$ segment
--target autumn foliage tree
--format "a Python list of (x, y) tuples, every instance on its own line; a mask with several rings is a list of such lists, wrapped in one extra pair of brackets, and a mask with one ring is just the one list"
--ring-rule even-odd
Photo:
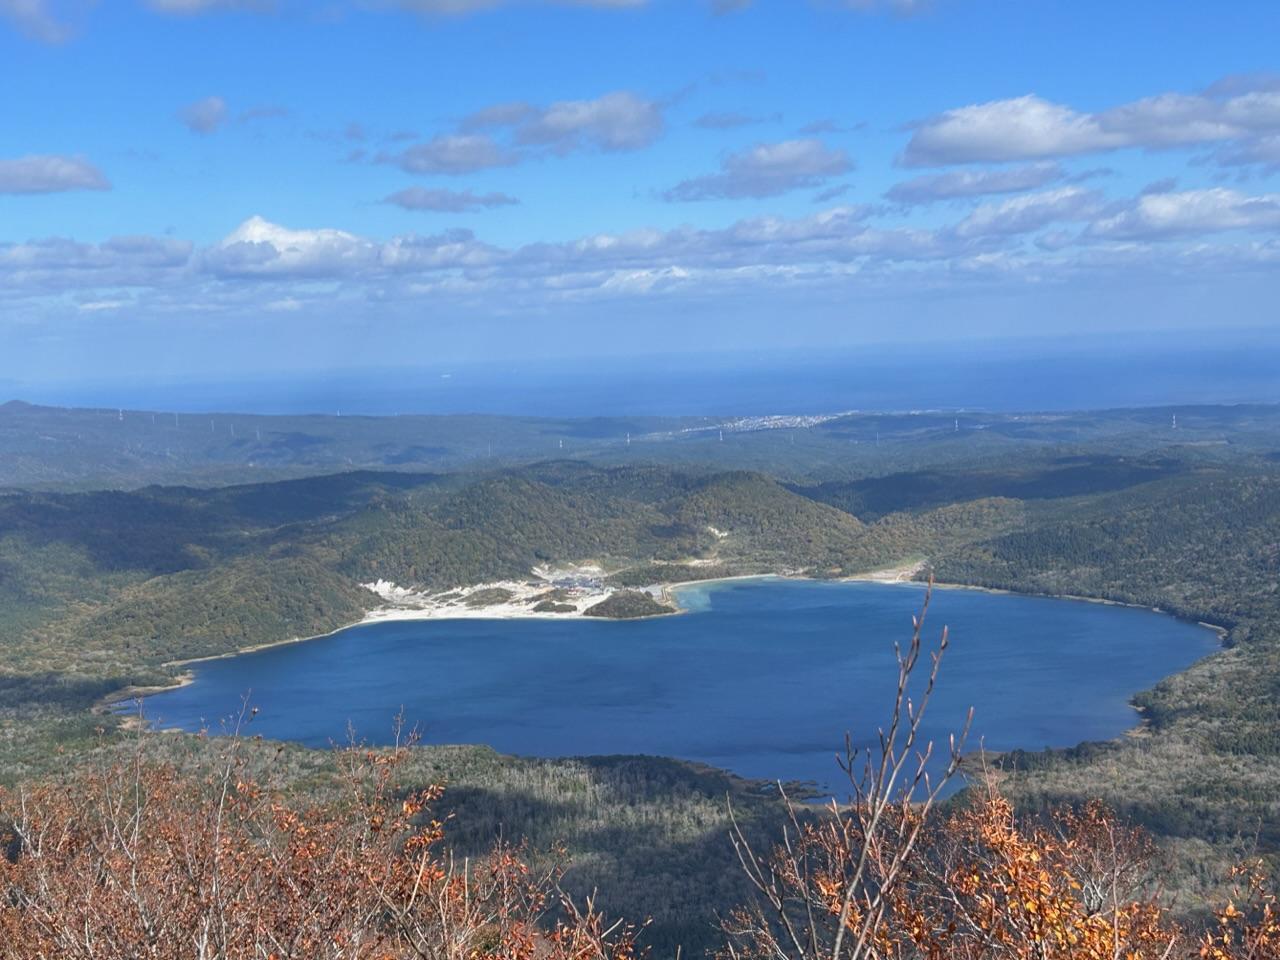
[(1233, 874), (1235, 896), (1215, 912), (1215, 926), (1203, 936), (1200, 954), (1206, 960), (1273, 960), (1280, 957), (1280, 911), (1275, 890), (1260, 861), (1254, 860), (1238, 866)]
[(353, 746), (342, 753), (344, 794), (336, 803), (297, 809), (244, 777), (238, 739), (232, 737), (218, 775), (206, 779), (181, 774), (171, 766), (149, 763), (141, 750), (128, 762), (0, 798), (0, 822), (9, 821), (0, 862), (0, 956), (7, 960), (35, 958), (262, 960), (489, 960), (626, 960), (633, 956), (633, 928), (607, 925), (589, 903), (582, 910), (558, 894), (558, 870), (533, 871), (517, 848), (498, 842), (486, 857), (459, 862), (442, 851), (443, 824), (429, 815), (440, 788), (405, 792), (394, 776), (407, 747), (371, 752)]

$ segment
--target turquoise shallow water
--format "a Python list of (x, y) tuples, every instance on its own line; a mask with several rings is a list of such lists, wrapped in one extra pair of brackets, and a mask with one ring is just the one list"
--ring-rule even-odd
[[(359, 626), (317, 640), (194, 665), (195, 683), (147, 698), (146, 713), (160, 727), (216, 730), (247, 694), (260, 711), (251, 730), (264, 736), (318, 746), (344, 741), (348, 722), (369, 742), (386, 741), (400, 707), (429, 743), (487, 743), (502, 752), (529, 755), (655, 754), (703, 761), (752, 777), (811, 780), (840, 792), (834, 756), (848, 730), (857, 742), (869, 741), (888, 714), (895, 678), (892, 643), (906, 640), (924, 589), (915, 585), (761, 580), (688, 587), (681, 592), (687, 615), (628, 622), (553, 620), (402, 621)], [(952, 643), (928, 718), (929, 735), (942, 739), (961, 723), (968, 705), (976, 708), (971, 747), (1036, 749), (1114, 737), (1137, 723), (1129, 697), (1213, 651), (1218, 640), (1211, 630), (1143, 609), (955, 589), (936, 590), (925, 634), (932, 640), (949, 624)]]

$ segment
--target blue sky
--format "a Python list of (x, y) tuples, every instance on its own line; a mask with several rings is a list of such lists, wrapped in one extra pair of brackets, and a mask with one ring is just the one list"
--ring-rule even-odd
[(0, 0), (0, 379), (24, 382), (164, 376), (218, 377), (487, 359), (618, 356), (669, 351), (799, 350), (881, 343), (1173, 331), (1275, 330), (1280, 260), (1280, 6), (1270, 0), (1224, 3), (995, 0), (477, 2), (473, 0), (55, 2)]

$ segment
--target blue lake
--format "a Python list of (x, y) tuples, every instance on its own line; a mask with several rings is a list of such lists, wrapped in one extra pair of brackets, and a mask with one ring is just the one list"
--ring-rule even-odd
[[(250, 730), (264, 736), (318, 746), (345, 741), (348, 722), (368, 742), (386, 742), (399, 709), (429, 743), (485, 743), (504, 753), (543, 756), (653, 754), (703, 761), (749, 777), (811, 781), (839, 791), (835, 757), (848, 730), (856, 742), (869, 742), (888, 715), (896, 676), (892, 643), (909, 639), (912, 617), (924, 594), (919, 585), (757, 580), (688, 587), (679, 592), (687, 615), (626, 622), (583, 620), (448, 620), (388, 622), (354, 627), (317, 640), (194, 665), (195, 683), (147, 698), (146, 713), (156, 726), (216, 730), (247, 694), (260, 711)], [(1143, 609), (956, 589), (936, 589), (925, 632), (932, 643), (945, 623), (952, 639), (926, 726), (942, 744), (972, 704), (976, 716), (968, 747), (1037, 749), (1115, 737), (1137, 724), (1130, 697), (1215, 650), (1218, 638), (1211, 630)]]

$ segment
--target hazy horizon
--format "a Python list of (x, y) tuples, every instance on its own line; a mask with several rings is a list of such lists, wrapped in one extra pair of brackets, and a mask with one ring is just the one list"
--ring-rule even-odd
[(1243, 335), (1207, 341), (1136, 336), (1105, 342), (1063, 338), (1013, 339), (965, 344), (893, 344), (850, 351), (661, 355), (573, 360), (386, 366), (226, 378), (131, 377), (113, 380), (28, 383), (0, 379), (0, 398), (61, 406), (282, 414), (484, 414), (576, 417), (660, 415), (741, 415), (831, 412), (849, 409), (886, 412), (917, 409), (1072, 410), (1192, 404), (1280, 402), (1280, 338)]

